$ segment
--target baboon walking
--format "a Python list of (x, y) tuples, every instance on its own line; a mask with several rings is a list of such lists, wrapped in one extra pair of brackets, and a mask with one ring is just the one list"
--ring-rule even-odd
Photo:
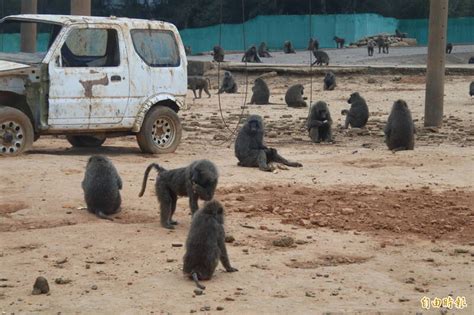
[(344, 48), (345, 40), (344, 38), (340, 38), (336, 36), (334, 36), (333, 39), (334, 40), (336, 44), (336, 48), (340, 48), (340, 49)]
[[(209, 91), (210, 86), (210, 82), (209, 78), (205, 78), (201, 76), (188, 76), (188, 89), (192, 89), (194, 96), (195, 99), (200, 98), (202, 98), (202, 91), (204, 90), (206, 94), (207, 94), (210, 99), (211, 95)], [(199, 97), (197, 97), (196, 92), (196, 90), (199, 90)]]

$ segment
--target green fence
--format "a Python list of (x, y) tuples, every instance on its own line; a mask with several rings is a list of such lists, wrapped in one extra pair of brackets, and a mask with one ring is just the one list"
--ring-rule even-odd
[[(311, 15), (311, 32), (310, 29), (309, 16), (288, 15), (284, 16), (259, 16), (243, 24), (222, 24), (222, 45), (225, 50), (243, 50), (243, 27), (245, 28), (246, 46), (257, 45), (264, 40), (270, 49), (281, 49), (285, 40), (291, 40), (296, 49), (306, 49), (310, 33), (318, 39), (322, 48), (336, 47), (332, 37), (337, 36), (345, 38), (347, 43), (353, 42), (363, 37), (385, 32), (394, 33), (397, 28), (415, 38), (420, 45), (427, 45), (428, 20), (424, 19), (416, 20), (400, 20), (393, 18), (388, 18), (375, 14), (356, 14), (352, 15)], [(219, 25), (209, 27), (181, 30), (180, 33), (185, 44), (191, 46), (194, 53), (208, 51), (219, 42)], [(474, 43), (474, 18), (455, 18), (449, 19), (448, 30), (448, 41), (455, 43)]]

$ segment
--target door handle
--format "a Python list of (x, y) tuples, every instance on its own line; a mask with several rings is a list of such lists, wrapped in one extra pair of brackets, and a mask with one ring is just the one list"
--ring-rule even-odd
[(111, 77), (111, 81), (121, 81), (121, 76), (119, 75), (112, 75)]

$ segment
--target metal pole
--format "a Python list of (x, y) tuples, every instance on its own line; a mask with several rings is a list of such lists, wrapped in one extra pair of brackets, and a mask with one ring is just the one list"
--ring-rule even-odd
[[(21, 23), (21, 52), (27, 52), (32, 53), (36, 52), (36, 35), (37, 31), (35, 23)], [(21, 14), (37, 14), (37, 0), (21, 0)]]
[(91, 0), (71, 0), (71, 15), (91, 16)]
[(448, 15), (448, 6), (449, 0), (430, 0), (429, 32), (428, 57), (427, 62), (426, 85), (425, 110), (425, 114), (424, 127), (441, 127), (443, 120), (444, 83), (445, 77), (445, 57)]

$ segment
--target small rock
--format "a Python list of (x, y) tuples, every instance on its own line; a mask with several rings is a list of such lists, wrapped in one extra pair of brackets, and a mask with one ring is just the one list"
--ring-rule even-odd
[(184, 245), (181, 243), (172, 243), (172, 247), (181, 247)]
[(202, 295), (203, 294), (203, 290), (199, 289), (194, 289), (194, 294), (198, 296)]
[(311, 291), (306, 291), (305, 294), (306, 297), (315, 297), (315, 293)]
[(355, 210), (351, 208), (343, 208), (342, 207), (341, 212), (343, 215), (347, 215), (354, 214), (355, 212)]
[(410, 277), (406, 279), (405, 282), (405, 283), (410, 284), (411, 284), (415, 283), (415, 279), (412, 277)]
[(468, 253), (468, 250), (466, 249), (460, 248), (456, 248), (455, 250), (454, 248), (454, 253), (457, 254), (461, 254)]
[(49, 293), (49, 285), (47, 279), (41, 276), (39, 278), (38, 276), (34, 284), (32, 294), (35, 295), (45, 294)]
[(177, 259), (167, 258), (166, 261), (168, 263), (175, 262), (176, 260)]
[(60, 278), (56, 278), (55, 281), (56, 284), (60, 285), (67, 284), (72, 282), (73, 281), (69, 279), (65, 279), (61, 277)]
[(220, 306), (217, 306), (216, 309), (217, 311), (221, 311), (224, 310), (224, 307)]
[(91, 288), (93, 290), (97, 290), (98, 288), (98, 286), (96, 285), (92, 285)]
[(200, 310), (201, 311), (210, 311), (211, 309), (211, 307), (209, 306), (203, 306), (205, 307), (201, 307)]
[(284, 236), (279, 239), (275, 240), (274, 239), (272, 243), (274, 246), (281, 247), (289, 247), (293, 245), (294, 243), (294, 239), (291, 237)]
[(244, 201), (245, 199), (245, 197), (241, 195), (236, 197), (236, 201)]
[(335, 290), (336, 291), (332, 291), (331, 294), (331, 296), (338, 296), (339, 294), (339, 292)]
[(405, 297), (402, 297), (397, 300), (400, 302), (407, 302), (411, 300)]
[(228, 243), (232, 243), (236, 240), (235, 239), (232, 235), (226, 235), (225, 238), (225, 242)]
[(226, 297), (225, 300), (228, 301), (235, 301), (235, 299), (231, 297)]

